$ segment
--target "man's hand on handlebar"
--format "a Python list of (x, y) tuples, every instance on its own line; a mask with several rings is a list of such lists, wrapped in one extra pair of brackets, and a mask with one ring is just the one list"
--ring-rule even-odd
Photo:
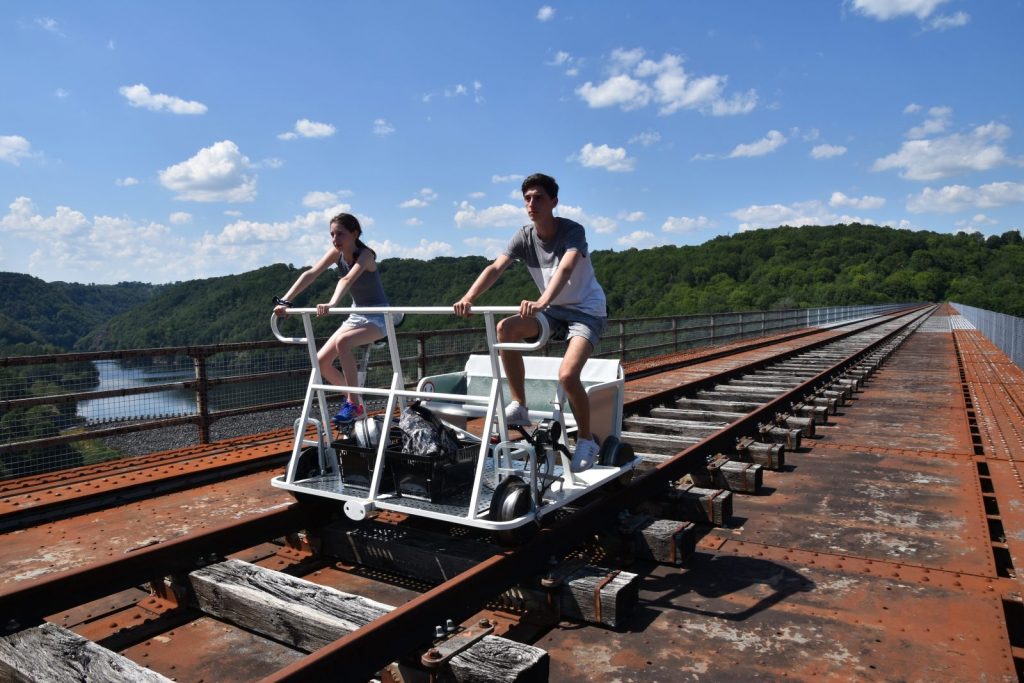
[(464, 299), (462, 299), (453, 305), (454, 314), (460, 317), (468, 317), (472, 315), (472, 302)]
[(527, 318), (535, 317), (536, 313), (541, 312), (547, 307), (541, 304), (537, 301), (523, 300), (520, 305), (519, 312), (520, 317)]

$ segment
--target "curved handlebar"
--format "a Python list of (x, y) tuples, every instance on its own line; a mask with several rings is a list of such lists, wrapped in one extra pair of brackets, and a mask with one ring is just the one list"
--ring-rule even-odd
[[(271, 328), (274, 335), (278, 340), (284, 343), (299, 344), (304, 344), (308, 341), (306, 338), (290, 337), (284, 337), (280, 332), (278, 326), (278, 316), (272, 312), (271, 317)], [(297, 309), (288, 309), (288, 311), (293, 311)]]
[(495, 344), (494, 348), (500, 350), (531, 351), (537, 350), (543, 347), (546, 343), (550, 334), (550, 326), (546, 317), (543, 313), (537, 313), (536, 318), (540, 327), (540, 331), (536, 340), (532, 342), (500, 342)]

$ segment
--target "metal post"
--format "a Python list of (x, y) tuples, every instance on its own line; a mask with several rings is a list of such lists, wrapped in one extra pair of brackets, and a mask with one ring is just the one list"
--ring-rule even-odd
[(619, 357), (621, 362), (625, 362), (626, 358), (625, 357), (626, 350), (625, 345), (625, 324), (621, 320), (618, 324), (619, 332)]
[(427, 374), (426, 369), (426, 362), (425, 339), (421, 334), (416, 340), (417, 366), (417, 381), (423, 378)]
[(195, 389), (198, 418), (198, 436), (200, 445), (210, 443), (208, 390), (206, 360), (206, 352), (194, 352), (193, 358), (195, 371), (196, 385)]

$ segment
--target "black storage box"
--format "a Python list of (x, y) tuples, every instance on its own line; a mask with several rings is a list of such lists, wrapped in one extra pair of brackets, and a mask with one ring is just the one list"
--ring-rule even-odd
[[(334, 440), (331, 444), (338, 456), (344, 485), (368, 490), (372, 479), (373, 469), (377, 454), (377, 448), (366, 448), (359, 446), (354, 438)], [(385, 460), (385, 467), (381, 480), (379, 493), (390, 493), (395, 491), (395, 481), (393, 471), (393, 462), (396, 457), (392, 449), (400, 447), (400, 437), (392, 434)]]
[(455, 494), (462, 493), (469, 493), (475, 474), (476, 463), (480, 448), (480, 442), (461, 442), (458, 449), (453, 456), (426, 456), (404, 453), (397, 449), (388, 452), (387, 465), (392, 470), (396, 487), (400, 495), (435, 503)]

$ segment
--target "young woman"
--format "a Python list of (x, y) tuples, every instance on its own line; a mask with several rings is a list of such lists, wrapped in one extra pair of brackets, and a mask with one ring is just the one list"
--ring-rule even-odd
[[(327, 315), (330, 308), (338, 306), (346, 294), (352, 294), (353, 307), (385, 307), (389, 305), (377, 268), (376, 253), (361, 241), (362, 229), (357, 219), (351, 214), (341, 213), (330, 219), (330, 232), (332, 245), (317, 263), (302, 273), (283, 298), (274, 297), (274, 314), (284, 316), (287, 308), (292, 306), (292, 299), (308, 287), (316, 278), (333, 264), (337, 264), (341, 277), (329, 302), (316, 305), (317, 317)], [(353, 312), (317, 353), (321, 376), (330, 383), (337, 385), (359, 386), (358, 369), (352, 353), (353, 348), (374, 342), (385, 335), (386, 325), (384, 316), (379, 314), (362, 315)], [(348, 391), (347, 398), (332, 421), (339, 424), (349, 423), (365, 413), (359, 394)], [(341, 373), (334, 366), (335, 357), (340, 361)]]

